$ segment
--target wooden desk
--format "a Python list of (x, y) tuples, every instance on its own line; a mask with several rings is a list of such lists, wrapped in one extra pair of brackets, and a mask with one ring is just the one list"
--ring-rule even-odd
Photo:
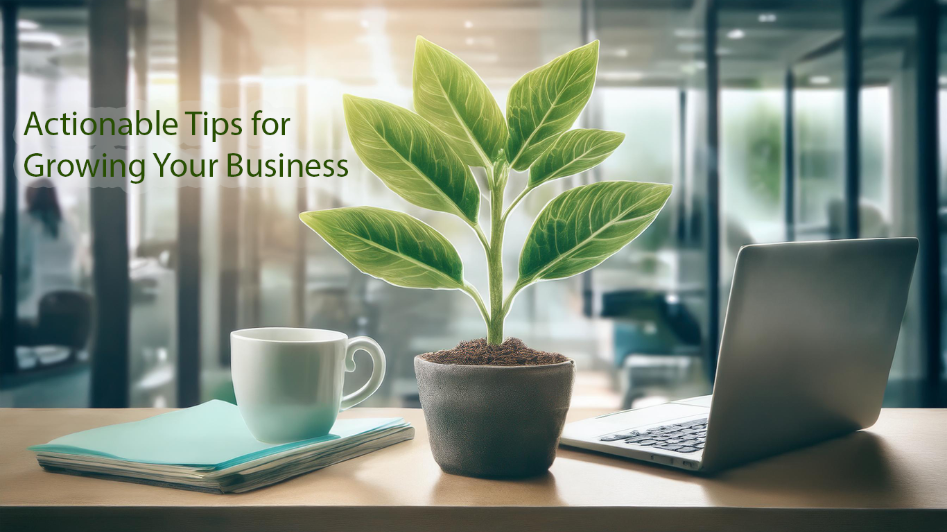
[[(415, 440), (247, 494), (221, 496), (47, 473), (38, 466), (27, 446), (48, 441), (66, 433), (153, 416), (158, 410), (22, 410), (0, 410), (0, 529), (4, 532), (55, 530), (136, 531), (159, 530), (239, 531), (314, 530), (339, 531), (527, 531), (570, 530), (727, 531), (900, 530), (947, 530), (947, 410), (885, 410), (873, 429), (706, 478), (668, 469), (563, 448), (548, 475), (521, 481), (496, 481), (466, 478), (442, 473), (431, 457), (422, 411), (403, 409), (354, 409), (343, 417), (403, 416), (418, 428)], [(572, 421), (600, 413), (591, 409), (570, 412)]]

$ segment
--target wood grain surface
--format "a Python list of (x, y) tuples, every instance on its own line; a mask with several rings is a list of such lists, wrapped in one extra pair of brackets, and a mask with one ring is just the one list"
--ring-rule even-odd
[[(85, 530), (263, 531), (276, 530), (378, 531), (515, 530), (696, 530), (797, 531), (820, 530), (947, 530), (947, 410), (886, 409), (872, 429), (708, 477), (561, 447), (549, 474), (516, 482), (467, 478), (442, 473), (431, 456), (422, 411), (409, 409), (363, 409), (348, 410), (342, 417), (404, 417), (418, 429), (416, 439), (248, 494), (213, 495), (43, 472), (27, 447), (71, 432), (148, 417), (162, 410), (0, 409), (0, 531)], [(569, 412), (572, 421), (605, 412), (579, 409)]]

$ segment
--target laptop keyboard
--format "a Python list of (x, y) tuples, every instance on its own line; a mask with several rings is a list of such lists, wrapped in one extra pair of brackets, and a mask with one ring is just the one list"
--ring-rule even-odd
[(690, 421), (663, 426), (655, 427), (643, 431), (635, 430), (629, 430), (604, 436), (598, 440), (605, 442), (614, 442), (622, 439), (627, 444), (647, 447), (687, 454), (697, 452), (703, 449), (706, 437), (707, 425), (707, 419), (699, 419)]

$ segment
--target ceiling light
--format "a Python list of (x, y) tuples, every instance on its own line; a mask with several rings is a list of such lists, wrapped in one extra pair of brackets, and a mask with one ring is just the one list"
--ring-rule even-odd
[(18, 40), (23, 43), (40, 44), (47, 44), (53, 47), (59, 47), (62, 43), (60, 37), (54, 33), (38, 32), (32, 33), (23, 33), (18, 36)]
[(38, 29), (40, 26), (38, 23), (32, 20), (24, 19), (19, 19), (16, 27), (20, 30), (25, 30), (29, 31)]
[(363, 19), (360, 21), (361, 27), (365, 28), (368, 28), (369, 26), (369, 22), (367, 19)]
[(685, 53), (694, 53), (702, 51), (702, 45), (695, 43), (682, 43), (677, 46), (678, 51)]
[(699, 71), (706, 69), (706, 63), (702, 61), (695, 61), (691, 62), (685, 63), (680, 66), (680, 70), (685, 74), (692, 75)]
[(600, 78), (607, 81), (637, 81), (643, 79), (645, 75), (641, 72), (635, 71), (626, 71), (622, 72), (601, 72), (599, 75)]
[(743, 30), (739, 29), (733, 29), (727, 33), (727, 37), (730, 39), (736, 40), (744, 38), (745, 34)]
[(761, 13), (758, 18), (759, 22), (764, 23), (771, 23), (776, 22), (777, 18), (776, 14), (772, 13)]
[(153, 81), (176, 82), (178, 77), (176, 72), (148, 72), (148, 79), (151, 83)]
[(473, 24), (472, 21), (468, 20), (464, 22), (464, 27), (468, 29), (469, 29), (473, 28)]
[(831, 83), (831, 78), (828, 76), (812, 76), (809, 78), (809, 82), (814, 85), (825, 85)]
[(485, 63), (494, 63), (498, 62), (499, 58), (498, 54), (494, 53), (464, 53), (464, 60), (470, 64)]

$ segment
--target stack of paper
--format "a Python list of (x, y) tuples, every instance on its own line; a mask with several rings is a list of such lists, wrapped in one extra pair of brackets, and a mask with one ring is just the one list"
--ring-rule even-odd
[(413, 438), (415, 429), (401, 418), (371, 418), (338, 420), (328, 436), (285, 444), (269, 444), (257, 441), (248, 430), (236, 406), (222, 401), (212, 401), (198, 406), (155, 416), (141, 421), (102, 427), (58, 438), (46, 444), (30, 447), (36, 454), (40, 465), (50, 471), (218, 493), (245, 492), (366, 454)]

